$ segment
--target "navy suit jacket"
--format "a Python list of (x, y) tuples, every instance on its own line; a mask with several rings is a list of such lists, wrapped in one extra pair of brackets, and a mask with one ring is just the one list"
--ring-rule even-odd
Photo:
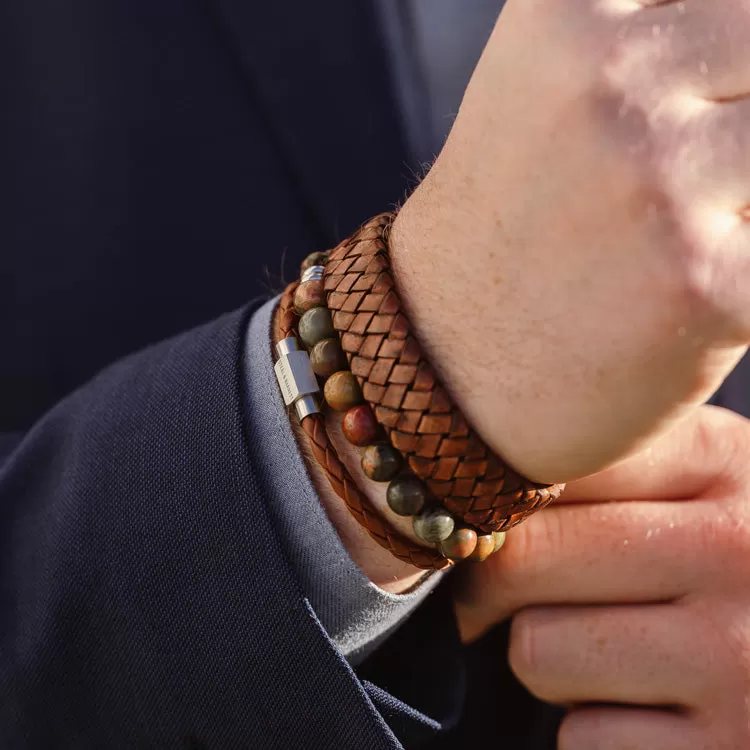
[[(279, 289), (307, 252), (332, 246), (363, 220), (403, 199), (412, 174), (373, 9), (367, 0), (264, 2), (227, 0), (0, 0), (0, 602), (0, 748), (311, 748), (466, 747), (500, 727), (508, 748), (552, 748), (556, 715), (523, 692), (504, 666), (507, 631), (502, 627), (471, 649), (460, 650), (444, 587), (355, 674), (331, 645), (287, 564), (263, 505), (265, 476), (248, 441), (241, 393), (240, 348), (250, 300)], [(458, 726), (440, 738), (437, 729), (455, 724), (464, 694), (468, 697)], [(122, 357), (180, 333), (128, 359)], [(121, 360), (84, 386), (103, 367)]]

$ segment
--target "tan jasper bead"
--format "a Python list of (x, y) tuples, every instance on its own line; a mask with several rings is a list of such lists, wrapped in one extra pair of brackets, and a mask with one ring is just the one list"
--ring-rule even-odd
[(294, 300), (294, 304), (296, 312), (301, 315), (312, 309), (320, 307), (325, 307), (326, 298), (322, 280), (312, 280), (300, 284), (295, 293)]
[(484, 534), (479, 536), (478, 536), (476, 548), (470, 556), (469, 559), (476, 562), (483, 562), (492, 555), (495, 550), (495, 539), (493, 534)]
[(358, 383), (354, 375), (349, 371), (340, 371), (333, 374), (326, 382), (324, 388), (324, 396), (327, 403), (335, 410), (345, 412), (362, 402), (362, 394)]

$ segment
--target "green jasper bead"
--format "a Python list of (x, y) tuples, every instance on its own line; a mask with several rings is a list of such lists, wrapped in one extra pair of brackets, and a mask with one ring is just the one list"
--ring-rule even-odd
[(324, 386), (324, 397), (327, 403), (335, 410), (345, 412), (362, 402), (362, 394), (358, 383), (354, 375), (349, 371), (344, 370), (336, 372), (328, 378)]
[(345, 370), (348, 366), (348, 362), (337, 338), (330, 338), (320, 341), (315, 345), (310, 353), (310, 359), (312, 368), (315, 374), (323, 378), (328, 378), (338, 371)]
[(394, 513), (400, 516), (415, 516), (423, 509), (426, 499), (426, 492), (423, 483), (415, 477), (403, 477), (392, 480), (387, 489), (387, 501), (390, 508)]
[(476, 562), (482, 562), (489, 558), (495, 550), (495, 539), (492, 533), (488, 534), (478, 535), (477, 542), (474, 552), (470, 555), (469, 559)]
[(424, 511), (420, 514), (413, 517), (413, 529), (415, 533), (419, 538), (428, 543), (438, 543), (448, 538), (453, 532), (455, 526), (455, 522), (453, 516), (441, 507)]
[(312, 280), (300, 284), (297, 288), (294, 297), (294, 306), (297, 313), (301, 316), (308, 311), (318, 307), (325, 307), (326, 301), (326, 296), (322, 280)]
[(451, 535), (446, 539), (439, 543), (439, 551), (447, 558), (454, 561), (461, 561), (470, 557), (476, 549), (477, 545), (477, 534), (473, 529), (464, 527), (454, 529)]
[(501, 549), (505, 543), (506, 539), (506, 532), (493, 532), (492, 536), (494, 541), (494, 546), (493, 553)]
[(323, 307), (318, 307), (308, 311), (301, 317), (298, 327), (298, 333), (300, 338), (309, 350), (322, 340), (337, 337), (329, 311)]
[(308, 255), (303, 261), (301, 265), (300, 274), (301, 275), (309, 268), (316, 266), (325, 266), (328, 260), (329, 254), (328, 252), (315, 252)]
[(389, 445), (370, 445), (364, 451), (362, 457), (362, 468), (366, 476), (371, 479), (378, 482), (388, 482), (395, 478), (401, 469), (403, 461), (401, 454)]

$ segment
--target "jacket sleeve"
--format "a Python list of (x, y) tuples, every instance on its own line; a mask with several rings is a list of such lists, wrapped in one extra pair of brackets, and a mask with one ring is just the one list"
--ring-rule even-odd
[[(358, 678), (324, 629), (286, 553), (267, 505), (274, 501), (246, 429), (255, 417), (246, 407), (241, 374), (242, 345), (249, 314), (245, 309), (115, 364), (46, 415), (3, 460), (0, 478), (0, 748), (32, 748), (396, 748), (425, 739), (456, 713), (462, 691), (459, 649), (444, 597), (439, 591), (413, 619), (426, 618), (418, 655), (385, 671), (380, 683)], [(446, 670), (427, 655), (451, 655), (450, 688), (439, 701), (433, 687)]]

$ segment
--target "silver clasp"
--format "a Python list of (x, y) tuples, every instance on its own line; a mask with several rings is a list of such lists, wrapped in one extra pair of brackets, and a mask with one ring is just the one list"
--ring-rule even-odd
[(295, 337), (289, 337), (279, 342), (275, 347), (279, 358), (274, 367), (276, 377), (286, 406), (293, 405), (301, 422), (305, 417), (320, 412), (317, 396), (321, 391), (311, 365), (308, 353), (301, 349)]

